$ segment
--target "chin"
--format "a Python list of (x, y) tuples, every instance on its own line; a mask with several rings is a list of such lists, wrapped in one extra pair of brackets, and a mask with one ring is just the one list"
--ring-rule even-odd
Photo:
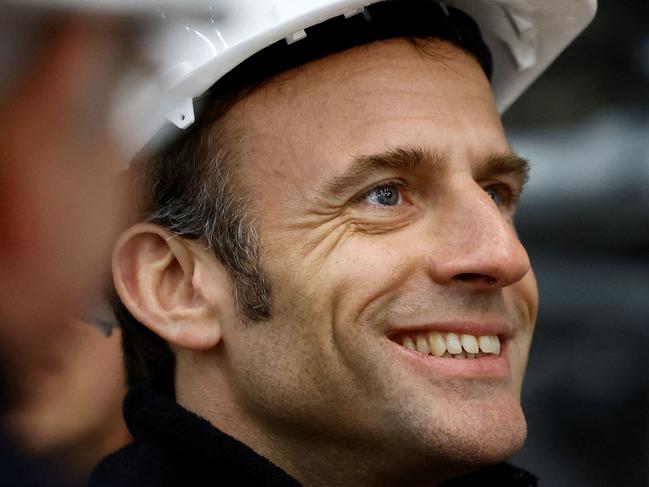
[(482, 441), (478, 448), (474, 450), (473, 462), (478, 466), (496, 464), (507, 460), (520, 451), (524, 445), (527, 434), (527, 430), (526, 423), (525, 422), (517, 428), (513, 428), (505, 435), (496, 435), (489, 441)]
[[(505, 461), (522, 449), (527, 435), (527, 425), (520, 404), (513, 394), (506, 394), (470, 399), (446, 401), (430, 409), (427, 415), (420, 415), (412, 426), (410, 438), (411, 453), (418, 451), (421, 462), (433, 464), (462, 472)], [(402, 446), (407, 438), (402, 437)]]
[(496, 464), (506, 461), (521, 450), (527, 437), (527, 425), (523, 413), (518, 405), (506, 414), (500, 415), (489, 415), (481, 421), (477, 418), (478, 424), (470, 420), (464, 426), (464, 431), (457, 431), (452, 448), (448, 451), (450, 463), (463, 466), (467, 470), (473, 470), (484, 466)]
[(519, 414), (501, 418), (498, 422), (494, 422), (494, 417), (486, 418), (484, 422), (476, 422), (479, 418), (465, 418), (464, 422), (452, 424), (448, 429), (437, 431), (427, 438), (422, 435), (420, 444), (411, 441), (408, 451), (410, 464), (409, 469), (413, 478), (400, 480), (394, 484), (403, 485), (409, 483), (415, 485), (424, 485), (424, 480), (436, 477), (441, 481), (461, 476), (491, 465), (495, 465), (508, 460), (523, 447), (527, 433), (527, 426), (523, 415), (519, 407)]

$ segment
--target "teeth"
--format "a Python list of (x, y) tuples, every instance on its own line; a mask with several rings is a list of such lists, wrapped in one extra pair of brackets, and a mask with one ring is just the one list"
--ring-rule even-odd
[(492, 343), (490, 336), (481, 336), (479, 337), (478, 338), (478, 343), (480, 348), (482, 352), (487, 353), (491, 353)]
[(446, 337), (446, 344), (448, 352), (452, 354), (458, 354), (462, 352), (462, 345), (458, 335), (454, 333), (448, 333)]
[(424, 335), (417, 335), (416, 344), (417, 351), (426, 354), (428, 354), (430, 351), (427, 339)]
[(449, 357), (473, 359), (493, 355), (499, 355), (501, 348), (499, 337), (494, 335), (488, 336), (476, 336), (465, 334), (459, 335), (453, 332), (443, 333), (437, 331), (433, 331), (426, 334), (418, 334), (410, 336), (404, 336), (402, 340), (402, 345), (404, 348), (424, 354), (430, 354), (436, 357)]
[(491, 338), (493, 345), (493, 353), (499, 355), (501, 350), (500, 341), (498, 337), (496, 336), (491, 336)]
[(479, 352), (478, 342), (475, 336), (463, 334), (460, 337), (461, 344), (465, 351), (472, 354), (475, 354)]
[(478, 343), (481, 351), (487, 353), (500, 354), (500, 339), (496, 336), (479, 336), (478, 339)]
[(434, 356), (439, 357), (443, 356), (447, 349), (446, 342), (443, 336), (439, 332), (433, 331), (428, 334), (428, 338), (429, 346), (431, 352)]

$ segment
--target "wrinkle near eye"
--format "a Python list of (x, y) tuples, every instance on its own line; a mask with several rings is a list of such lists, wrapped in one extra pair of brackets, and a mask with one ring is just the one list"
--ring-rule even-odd
[[(336, 213), (310, 214), (290, 222), (284, 228), (285, 237), (276, 243), (281, 247), (293, 246), (297, 240), (303, 243), (299, 246), (299, 257), (304, 260), (305, 265), (313, 267), (317, 273), (331, 258), (333, 254), (340, 255), (341, 251), (351, 240), (365, 236), (373, 236), (385, 234), (399, 230), (409, 224), (413, 219), (375, 216), (373, 218), (359, 217), (352, 208), (347, 207)], [(379, 214), (382, 210), (374, 211)]]
[(303, 258), (314, 262), (318, 270), (326, 263), (334, 252), (338, 251), (356, 234), (353, 219), (348, 215), (342, 215), (331, 220), (326, 224), (319, 227), (311, 232), (304, 238), (305, 242), (303, 248), (304, 251)]
[(318, 254), (326, 255), (339, 246), (340, 240), (344, 237), (344, 233), (352, 226), (350, 215), (345, 211), (345, 207), (334, 207), (326, 208), (319, 205), (317, 209), (311, 209), (301, 215), (288, 218), (283, 218), (275, 229), (284, 236), (276, 243), (283, 247), (294, 247), (298, 243), (297, 247), (300, 258), (309, 259)]

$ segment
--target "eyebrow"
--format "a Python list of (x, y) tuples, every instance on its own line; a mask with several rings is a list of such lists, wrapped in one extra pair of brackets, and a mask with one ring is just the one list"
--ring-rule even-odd
[(529, 161), (512, 152), (505, 153), (498, 153), (492, 154), (480, 165), (479, 172), (481, 175), (498, 174), (509, 174), (515, 177), (519, 180), (520, 188), (523, 188), (529, 179), (530, 168)]
[[(349, 168), (339, 175), (335, 176), (324, 184), (321, 193), (334, 196), (343, 194), (363, 183), (370, 176), (390, 169), (405, 171), (419, 170), (428, 168), (432, 173), (441, 171), (442, 165), (446, 158), (442, 154), (420, 147), (405, 146), (392, 148), (382, 153), (356, 156)], [(479, 162), (477, 172), (480, 177), (499, 174), (509, 174), (518, 179), (521, 189), (529, 179), (529, 165), (528, 161), (512, 152), (492, 153)]]
[(436, 172), (444, 159), (439, 153), (418, 147), (405, 146), (392, 148), (382, 153), (356, 156), (349, 168), (342, 173), (330, 179), (324, 186), (322, 192), (329, 195), (339, 195), (363, 183), (369, 176), (389, 169), (405, 171), (411, 171), (427, 167)]

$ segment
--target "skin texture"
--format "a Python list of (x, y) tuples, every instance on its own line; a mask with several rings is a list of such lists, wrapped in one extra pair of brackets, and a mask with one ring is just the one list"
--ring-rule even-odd
[[(493, 155), (510, 152), (486, 78), (473, 58), (452, 45), (435, 41), (423, 52), (403, 39), (365, 45), (317, 61), (281, 75), (243, 100), (228, 116), (228, 126), (238, 138), (239, 182), (251, 195), (250, 210), (257, 221), (265, 268), (272, 287), (272, 318), (265, 322), (245, 323), (235, 313), (229, 276), (201, 243), (170, 239), (167, 231), (149, 224), (135, 226), (122, 236), (114, 254), (115, 282), (121, 298), (134, 315), (171, 344), (177, 356), (176, 389), (178, 402), (255, 449), (307, 485), (430, 485), (476, 467), (506, 459), (521, 447), (527, 431), (520, 405), (521, 384), (537, 311), (537, 290), (529, 260), (513, 229), (514, 198), (522, 180), (516, 172), (486, 164)], [(394, 330), (426, 325), (426, 329), (443, 329), (444, 323), (498, 323), (508, 332), (504, 351), (511, 367), (505, 377), (463, 377), (431, 364), (425, 366), (388, 337)], [(357, 171), (356, 177), (341, 179), (360, 156), (381, 155), (399, 148), (398, 155), (414, 151), (428, 156), (420, 165), (405, 164), (400, 155), (391, 166)], [(393, 181), (400, 196), (395, 206), (378, 205), (373, 187)], [(493, 192), (503, 200), (500, 206), (492, 200)]]

